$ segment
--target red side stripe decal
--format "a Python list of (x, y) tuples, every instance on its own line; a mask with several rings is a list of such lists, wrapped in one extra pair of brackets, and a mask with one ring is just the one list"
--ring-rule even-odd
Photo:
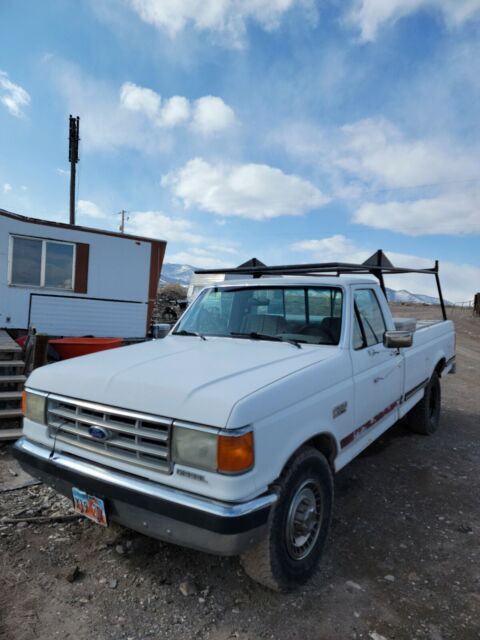
[(367, 422), (362, 425), (356, 429), (351, 433), (341, 440), (340, 444), (342, 449), (350, 444), (359, 437), (361, 433), (371, 428), (392, 411), (401, 403), (397, 400)]

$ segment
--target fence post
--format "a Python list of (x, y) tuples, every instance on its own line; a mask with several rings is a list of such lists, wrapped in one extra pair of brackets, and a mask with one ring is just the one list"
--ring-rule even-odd
[(475, 316), (480, 316), (480, 293), (476, 293), (474, 299), (473, 312)]

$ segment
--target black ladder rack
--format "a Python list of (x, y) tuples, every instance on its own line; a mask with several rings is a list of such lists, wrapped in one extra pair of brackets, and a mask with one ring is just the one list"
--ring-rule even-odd
[(425, 269), (395, 267), (390, 261), (382, 250), (378, 250), (362, 264), (337, 262), (302, 264), (267, 266), (254, 259), (248, 266), (244, 265), (234, 268), (212, 269), (204, 269), (196, 270), (195, 274), (224, 274), (247, 275), (257, 278), (264, 276), (302, 275), (313, 276), (331, 275), (338, 276), (342, 274), (368, 274), (373, 275), (377, 278), (385, 296), (386, 290), (384, 282), (384, 275), (414, 273), (428, 274), (435, 277), (443, 318), (447, 319), (446, 311), (439, 276), (439, 263), (437, 259), (433, 268)]

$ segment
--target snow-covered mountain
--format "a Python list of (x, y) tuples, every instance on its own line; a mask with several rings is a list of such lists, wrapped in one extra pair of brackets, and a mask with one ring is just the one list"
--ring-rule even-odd
[[(401, 303), (420, 304), (433, 305), (440, 304), (439, 298), (430, 296), (423, 294), (415, 294), (410, 292), (406, 290), (395, 290), (387, 288), (387, 298), (389, 302)], [(450, 304), (446, 299), (445, 301), (446, 304)]]
[[(184, 264), (168, 263), (164, 263), (160, 280), (160, 284), (177, 283), (188, 287), (192, 275), (196, 268), (190, 265)], [(394, 290), (387, 287), (387, 297), (389, 302), (432, 305), (439, 304), (439, 299), (428, 295), (412, 293), (406, 290)]]
[(164, 263), (162, 269), (160, 284), (175, 283), (185, 286), (189, 285), (191, 277), (195, 269), (193, 266), (184, 264)]

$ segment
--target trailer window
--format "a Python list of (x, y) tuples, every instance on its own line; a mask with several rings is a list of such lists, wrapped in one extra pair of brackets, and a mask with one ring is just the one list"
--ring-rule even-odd
[(11, 284), (41, 286), (42, 245), (42, 241), (28, 238), (13, 238)]
[(10, 285), (55, 288), (66, 290), (72, 290), (73, 284), (75, 249), (74, 244), (27, 237), (13, 236), (11, 240), (11, 262)]

